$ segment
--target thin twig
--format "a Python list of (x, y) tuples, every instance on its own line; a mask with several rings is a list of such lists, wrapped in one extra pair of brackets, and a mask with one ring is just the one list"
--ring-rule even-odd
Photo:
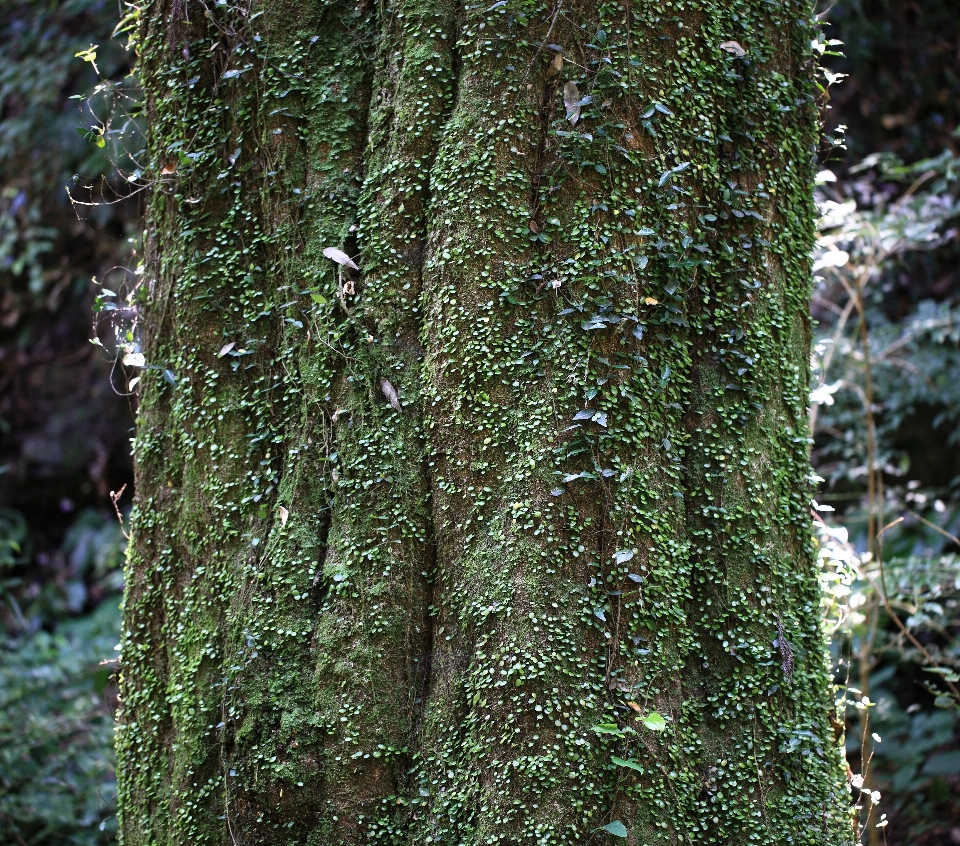
[(109, 495), (115, 511), (116, 515), (121, 527), (121, 531), (125, 539), (129, 540), (130, 536), (124, 528), (123, 518), (118, 506), (118, 501), (122, 496), (127, 485), (125, 483), (117, 492), (111, 491)]
[(907, 199), (911, 196), (927, 181), (937, 175), (937, 171), (933, 170), (929, 170), (916, 179), (910, 186), (891, 206), (889, 210), (890, 213), (896, 213), (900, 209)]
[[(944, 669), (940, 664), (919, 640), (913, 635), (893, 609), (888, 599), (885, 581), (884, 569), (882, 561), (882, 542), (878, 544), (878, 548), (881, 553), (877, 559), (880, 578), (880, 585), (878, 586), (874, 578), (868, 573), (864, 571), (864, 575), (875, 589), (877, 589), (882, 603), (889, 616), (902, 633), (935, 669)], [(956, 699), (960, 703), (960, 691), (954, 683), (944, 678), (944, 682)]]
[(921, 522), (952, 541), (960, 548), (960, 538), (957, 537), (934, 523), (929, 521), (908, 508), (906, 512)]
[(550, 23), (546, 34), (530, 62), (518, 88), (521, 88), (528, 78), (532, 69), (544, 46), (550, 37), (554, 28), (557, 18), (562, 10), (563, 0), (559, 0), (555, 9), (551, 17)]

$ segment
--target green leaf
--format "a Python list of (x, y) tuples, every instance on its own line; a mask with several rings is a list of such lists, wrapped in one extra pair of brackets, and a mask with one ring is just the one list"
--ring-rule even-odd
[(643, 769), (639, 763), (633, 759), (623, 759), (612, 755), (611, 760), (616, 765), (635, 770), (639, 772), (643, 772)]
[(95, 62), (97, 55), (96, 51), (98, 46), (92, 43), (88, 49), (75, 53), (75, 57), (87, 62), (91, 63)]
[(319, 294), (315, 293), (310, 294), (312, 300), (319, 305), (323, 305), (327, 304), (326, 298)]
[(933, 673), (941, 675), (947, 682), (955, 682), (960, 681), (960, 675), (948, 668), (939, 668), (941, 667), (931, 668), (924, 668), (925, 672)]
[(663, 731), (666, 727), (666, 721), (662, 715), (654, 711), (642, 719), (645, 727), (653, 731)]
[(623, 838), (627, 838), (627, 829), (621, 821), (616, 820), (603, 826), (603, 829), (615, 836)]
[(610, 734), (618, 736), (622, 736), (623, 734), (622, 730), (615, 724), (611, 723), (605, 723), (594, 726), (592, 730), (600, 734)]
[(955, 776), (960, 774), (960, 750), (953, 750), (932, 755), (927, 761), (921, 772), (926, 775)]

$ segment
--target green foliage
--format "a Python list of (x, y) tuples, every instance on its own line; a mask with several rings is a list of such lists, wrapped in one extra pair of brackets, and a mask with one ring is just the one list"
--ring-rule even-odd
[(956, 424), (960, 417), (960, 314), (955, 289), (924, 283), (950, 267), (956, 257), (957, 158), (948, 152), (907, 166), (890, 154), (875, 154), (850, 170), (857, 177), (836, 184), (824, 173), (822, 233), (816, 266), (821, 274), (813, 308), (820, 319), (813, 367), (820, 383), (813, 391), (814, 462), (824, 479), (821, 512), (838, 511), (833, 527), (821, 526), (821, 551), (826, 564), (826, 594), (839, 628), (835, 643), (842, 675), (855, 670), (848, 693), (848, 752), (859, 772), (854, 778), (866, 833), (889, 822), (893, 839), (917, 837), (934, 827), (949, 792), (945, 779), (960, 774), (954, 747), (960, 723), (960, 643), (955, 636), (960, 619), (960, 542), (955, 538), (960, 504), (960, 465), (956, 460)]
[[(115, 649), (120, 633), (118, 596), (125, 541), (116, 520), (89, 510), (79, 514), (51, 565), (57, 570), (55, 578), (42, 583), (22, 576), (30, 540), (26, 518), (6, 508), (0, 514), (0, 602), (9, 613), (8, 626), (0, 643), (0, 841), (31, 846), (96, 845), (114, 843), (116, 798), (112, 743), (115, 700)], [(92, 598), (98, 603), (95, 609), (79, 617)]]
[[(90, 93), (98, 75), (75, 54), (100, 41), (96, 67), (107, 77), (122, 79), (127, 72), (125, 51), (109, 37), (115, 23), (116, 5), (104, 0), (64, 0), (60, 2), (13, 1), (0, 4), (0, 386), (0, 500), (6, 508), (16, 509), (27, 523), (28, 541), (15, 572), (4, 573), (5, 586), (29, 619), (37, 598), (32, 592), (58, 579), (59, 550), (68, 525), (88, 507), (107, 507), (110, 488), (118, 489), (129, 473), (130, 408), (111, 391), (108, 368), (90, 343), (90, 277), (123, 265), (131, 244), (123, 238), (133, 209), (118, 200), (118, 181), (112, 173), (116, 150), (109, 126), (103, 148), (89, 145), (75, 130), (85, 122), (85, 131), (95, 122), (79, 98)], [(23, 624), (9, 619), (16, 609), (5, 598), (0, 620), (17, 628)], [(46, 625), (53, 625), (55, 601), (47, 611), (37, 610)], [(71, 205), (66, 186), (78, 201), (103, 201), (101, 205)]]
[(115, 600), (105, 602), (91, 615), (60, 623), (54, 635), (41, 631), (5, 641), (0, 648), (0, 838), (5, 843), (33, 846), (97, 846), (115, 842), (115, 783), (112, 748), (112, 676), (121, 619)]
[(621, 821), (616, 820), (603, 826), (602, 828), (614, 836), (621, 838), (627, 838), (627, 829)]
[(116, 519), (90, 509), (81, 512), (70, 526), (59, 550), (44, 560), (55, 571), (49, 579), (40, 579), (26, 567), (32, 556), (19, 553), (33, 546), (26, 517), (13, 509), (5, 509), (0, 514), (0, 550), (5, 552), (4, 558), (0, 558), (0, 599), (10, 616), (6, 621), (13, 632), (32, 632), (41, 627), (54, 628), (61, 619), (77, 615), (105, 597), (118, 595), (122, 587), (122, 568), (125, 545), (122, 529)]
[(98, 77), (92, 70), (87, 71), (74, 55), (90, 45), (86, 38), (100, 36), (105, 43), (98, 62), (108, 77), (121, 73), (125, 58), (118, 42), (110, 41), (111, 17), (103, 0), (74, 0), (45, 4), (12, 0), (0, 11), (0, 103), (4, 103), (4, 116), (0, 126), (0, 207), (5, 212), (0, 219), (0, 271), (12, 277), (16, 285), (4, 301), (5, 309), (20, 310), (41, 305), (58, 283), (69, 286), (74, 280), (50, 272), (64, 246), (59, 216), (72, 213), (63, 187), (76, 176), (92, 179), (111, 173), (113, 166), (102, 145), (85, 143), (76, 133), (82, 117), (78, 103), (65, 97), (70, 90), (90, 91)]
[(21, 513), (13, 509), (0, 509), (0, 576), (6, 577), (8, 571), (15, 565), (21, 563), (26, 559), (29, 549), (28, 543), (29, 531), (25, 518)]
[[(107, 370), (91, 352), (88, 289), (90, 276), (122, 262), (123, 217), (118, 206), (72, 208), (65, 187), (69, 182), (77, 200), (93, 199), (83, 186), (110, 173), (112, 147), (91, 146), (75, 131), (83, 120), (80, 102), (71, 96), (88, 93), (98, 77), (73, 54), (100, 40), (99, 69), (108, 76), (123, 75), (125, 58), (118, 43), (109, 43), (116, 7), (100, 1), (12, 2), (0, 3), (0, 433), (0, 722), (0, 843), (36, 846), (114, 843), (115, 794), (112, 743), (115, 692), (112, 681), (114, 646), (119, 638), (118, 589), (124, 542), (115, 516), (98, 512), (127, 462), (129, 411), (111, 394)], [(101, 198), (115, 199), (107, 179)]]
[[(911, 276), (928, 276), (952, 262), (956, 251), (956, 230), (950, 227), (960, 215), (960, 203), (955, 199), (957, 159), (947, 154), (906, 168), (887, 157), (872, 156), (857, 170), (878, 169), (842, 185), (842, 194), (829, 183), (821, 205), (825, 213), (816, 265), (821, 276), (813, 306), (820, 321), (815, 342), (814, 373), (817, 384), (812, 395), (816, 442), (813, 459), (828, 483), (824, 498), (837, 504), (859, 496), (867, 478), (868, 444), (873, 434), (873, 473), (882, 472), (884, 479), (883, 511), (895, 514), (907, 506), (925, 510), (939, 498), (952, 501), (960, 481), (960, 467), (953, 456), (957, 433), (951, 424), (960, 419), (960, 308), (950, 290), (925, 289), (921, 281), (904, 291)], [(944, 434), (939, 447), (909, 434), (926, 426)], [(910, 550), (910, 543), (892, 536), (885, 541), (897, 555)], [(868, 366), (870, 398), (875, 407), (872, 417), (865, 413)], [(902, 189), (891, 182), (909, 183), (921, 177), (902, 198), (894, 199)], [(930, 452), (939, 452), (939, 466), (931, 466)]]
[[(892, 824), (887, 833), (891, 843), (907, 842), (947, 819), (935, 802), (927, 801), (941, 779), (960, 775), (958, 752), (954, 750), (960, 725), (960, 709), (945, 683), (956, 682), (960, 651), (952, 633), (960, 619), (960, 565), (956, 556), (927, 554), (887, 560), (882, 571), (887, 593), (882, 593), (878, 564), (852, 550), (844, 528), (821, 526), (819, 535), (828, 572), (845, 572), (850, 577), (833, 582), (833, 591), (845, 613), (834, 636), (834, 650), (839, 659), (838, 676), (847, 718), (846, 752), (856, 772), (850, 782), (855, 792), (860, 792), (862, 817), (872, 810), (872, 820), (865, 820), (864, 836), (885, 815)], [(911, 641), (891, 620), (895, 613), (916, 641)], [(864, 768), (860, 755), (865, 752), (870, 764)], [(866, 796), (876, 790), (879, 805)], [(884, 595), (889, 602), (889, 610), (881, 603)]]

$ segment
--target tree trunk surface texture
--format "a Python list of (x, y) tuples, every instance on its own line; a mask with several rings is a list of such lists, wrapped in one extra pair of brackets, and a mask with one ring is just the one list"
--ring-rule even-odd
[(819, 615), (818, 575), (809, 526), (807, 406), (812, 189), (818, 133), (812, 8), (796, 0), (498, 0), (217, 0), (154, 0), (140, 12), (139, 39), (154, 186), (148, 212), (140, 316), (146, 359), (136, 440), (137, 490), (127, 576), (118, 741), (122, 842), (128, 846), (265, 846), (269, 844), (848, 844), (851, 826)]

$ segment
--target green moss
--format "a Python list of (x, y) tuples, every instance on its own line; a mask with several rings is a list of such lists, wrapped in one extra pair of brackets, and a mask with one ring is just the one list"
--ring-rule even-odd
[[(839, 752), (833, 740), (808, 514), (806, 419), (809, 269), (816, 114), (811, 11), (804, 3), (682, 2), (640, 9), (605, 3), (565, 11), (528, 0), (492, 6), (421, 2), (379, 7), (269, 3), (250, 11), (226, 5), (190, 21), (147, 9), (141, 37), (156, 183), (149, 220), (148, 360), (136, 447), (138, 482), (123, 651), (124, 704), (118, 743), (124, 843), (580, 843), (619, 818), (633, 843), (832, 843), (850, 839)], [(331, 245), (359, 255), (357, 273), (322, 256)], [(638, 722), (637, 711), (665, 716), (661, 733)], [(795, 662), (776, 640), (781, 622)]]

